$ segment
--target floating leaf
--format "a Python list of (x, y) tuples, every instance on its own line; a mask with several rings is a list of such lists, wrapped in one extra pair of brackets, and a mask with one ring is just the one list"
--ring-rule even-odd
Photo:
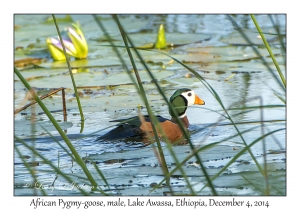
[(43, 62), (41, 61), (45, 60), (41, 58), (27, 58), (23, 59), (14, 61), (14, 65), (17, 67), (24, 67), (29, 65), (33, 65), (38, 64)]
[[(71, 16), (72, 15), (65, 15), (65, 17), (56, 17), (56, 21), (59, 23), (63, 23), (65, 22), (69, 23), (74, 22)], [(47, 24), (52, 24), (54, 23), (53, 18), (54, 17), (50, 16), (43, 22)]]

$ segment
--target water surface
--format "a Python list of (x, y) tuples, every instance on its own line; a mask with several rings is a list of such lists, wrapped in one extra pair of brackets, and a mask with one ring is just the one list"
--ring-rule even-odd
[[(138, 105), (145, 106), (123, 67), (91, 15), (70, 15), (73, 21), (79, 21), (89, 45), (89, 54), (86, 60), (70, 60), (78, 90), (85, 118), (84, 132), (80, 134), (80, 117), (69, 73), (65, 62), (53, 61), (47, 49), (45, 41), (48, 37), (56, 37), (57, 33), (50, 15), (15, 15), (15, 61), (27, 58), (42, 58), (42, 63), (18, 67), (22, 74), (37, 91), (39, 95), (45, 94), (54, 88), (65, 87), (67, 104), (67, 123), (63, 121), (61, 92), (43, 101), (50, 111), (56, 111), (53, 115), (70, 137), (72, 142), (91, 171), (100, 187), (108, 193), (114, 195), (168, 195), (169, 188), (164, 185), (152, 192), (151, 189), (163, 179), (162, 171), (151, 146), (145, 147), (139, 143), (109, 142), (94, 142), (97, 137), (104, 134), (116, 124), (108, 121), (138, 115)], [(271, 195), (285, 195), (286, 142), (285, 119), (285, 106), (278, 96), (285, 98), (285, 91), (272, 74), (278, 75), (250, 17), (246, 15), (237, 15), (233, 17), (249, 37), (266, 61), (270, 64), (271, 70), (266, 67), (239, 33), (226, 15), (121, 15), (119, 19), (137, 47), (154, 42), (159, 25), (164, 23), (167, 41), (181, 46), (160, 50), (181, 61), (199, 73), (219, 95), (225, 108), (236, 108), (246, 106), (260, 106), (260, 99), (264, 105), (279, 105), (283, 107), (263, 109), (263, 116), (258, 108), (238, 115), (240, 110), (228, 111), (235, 122), (241, 122), (236, 126), (241, 132), (252, 128), (251, 132), (244, 133), (243, 138), (248, 145), (262, 135), (260, 120), (266, 121), (263, 133), (284, 129), (265, 138), (267, 165), (272, 186)], [(215, 147), (199, 153), (210, 176), (214, 175), (231, 160), (233, 156), (245, 147), (242, 138), (236, 136), (237, 130), (231, 125), (229, 120), (221, 116), (224, 112), (215, 98), (202, 82), (181, 65), (159, 52), (139, 51), (168, 97), (178, 88), (191, 88), (206, 102), (205, 106), (188, 108), (187, 114), (195, 132), (191, 137), (193, 144), (200, 148), (210, 143), (223, 141)], [(27, 109), (15, 115), (15, 135), (23, 139), (54, 164), (80, 184), (89, 184), (80, 167), (72, 163), (71, 159), (61, 147), (47, 133), (57, 136), (57, 132), (39, 106)], [(222, 195), (262, 195), (259, 187), (262, 176), (255, 165), (252, 157), (247, 152), (237, 160), (218, 178), (214, 182), (217, 192)], [(34, 164), (38, 180), (49, 195), (76, 195), (81, 194), (73, 185), (60, 176), (56, 177), (56, 172), (17, 141), (15, 145), (29, 163)], [(150, 104), (156, 114), (169, 118), (168, 107), (140, 62), (136, 59), (137, 64)], [(17, 153), (15, 153), (15, 195), (26, 195), (41, 194), (40, 190), (34, 191), (34, 181)], [(280, 67), (285, 75), (285, 56), (269, 16), (257, 14), (256, 18), (269, 41)], [(204, 186), (205, 178), (194, 156), (183, 166), (196, 192)], [(117, 45), (123, 45), (117, 26), (109, 15), (98, 16)], [(27, 92), (17, 76), (14, 78), (15, 109), (23, 106), (30, 101), (25, 99)], [(185, 180), (177, 170), (171, 178), (171, 184), (176, 194), (189, 194)], [(263, 143), (258, 141), (251, 149), (260, 164), (263, 164)], [(191, 153), (189, 146), (173, 146), (181, 161)], [(271, 16), (279, 26), (280, 33), (285, 34), (285, 15)], [(64, 15), (58, 15), (59, 25), (62, 31), (73, 22)], [(175, 168), (176, 164), (163, 142), (166, 159), (170, 171)], [(110, 187), (105, 184), (92, 165), (94, 160), (107, 178)], [(125, 49), (120, 49), (121, 53), (130, 68), (131, 66)], [(210, 195), (210, 188), (204, 188), (199, 194)], [(32, 113), (36, 113), (36, 122), (32, 124)], [(207, 126), (217, 122), (223, 123), (217, 126)], [(63, 140), (57, 140), (66, 147)], [(96, 89), (90, 86), (101, 86)], [(141, 111), (146, 114), (145, 107)], [(84, 137), (92, 132), (98, 132)]]

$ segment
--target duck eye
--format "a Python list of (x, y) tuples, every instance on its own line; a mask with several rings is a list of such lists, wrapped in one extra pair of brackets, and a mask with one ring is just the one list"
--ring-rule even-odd
[(192, 93), (189, 93), (186, 95), (191, 96), (192, 96)]

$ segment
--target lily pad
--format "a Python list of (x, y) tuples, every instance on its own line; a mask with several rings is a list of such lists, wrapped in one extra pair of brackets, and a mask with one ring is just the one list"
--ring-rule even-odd
[[(108, 76), (101, 81), (99, 81), (99, 84), (104, 85), (115, 85), (128, 83), (132, 83), (128, 74), (124, 71), (124, 72), (117, 74)], [(152, 73), (158, 81), (159, 81), (168, 77), (174, 74), (174, 72), (162, 70), (161, 71), (155, 70), (152, 71)], [(148, 74), (145, 70), (140, 70), (139, 73), (140, 77), (142, 82), (151, 82), (152, 80)], [(135, 75), (133, 71), (132, 70), (131, 74), (135, 80)]]
[[(71, 60), (70, 63), (71, 68), (86, 68), (99, 67), (103, 67), (112, 66), (121, 65), (121, 62), (116, 58), (107, 58), (105, 59), (89, 59), (75, 60)], [(68, 68), (66, 61), (57, 61), (53, 62), (46, 62), (38, 65), (39, 67), (51, 69), (64, 68)]]
[[(74, 22), (71, 16), (72, 15), (67, 15), (63, 16), (61, 15), (55, 15), (55, 18), (57, 23), (61, 23), (65, 22), (70, 23)], [(47, 17), (45, 21), (43, 22), (49, 24), (54, 24), (54, 21), (52, 15), (48, 17)]]
[[(149, 51), (139, 50), (168, 98), (179, 88), (190, 88), (205, 101), (205, 106), (191, 106), (186, 112), (192, 127), (191, 141), (195, 147), (203, 148), (207, 145), (208, 149), (200, 152), (205, 169), (210, 176), (215, 175), (245, 147), (235, 128), (224, 115), (224, 107), (238, 127), (248, 145), (261, 136), (261, 110), (263, 114), (266, 128), (265, 133), (281, 130), (273, 135), (266, 135), (264, 140), (267, 151), (266, 157), (260, 142), (250, 147), (257, 161), (262, 165), (267, 157), (267, 165), (271, 195), (285, 195), (286, 171), (285, 143), (286, 139), (285, 120), (286, 116), (285, 107), (276, 105), (285, 103), (275, 95), (285, 98), (285, 89), (280, 87), (247, 42), (243, 40), (226, 15), (118, 15), (121, 22), (136, 47), (148, 44), (152, 48), (157, 36), (157, 26), (163, 23), (166, 27), (166, 37), (170, 47), (173, 42), (176, 48)], [(70, 25), (70, 20), (79, 21), (89, 46), (89, 53), (86, 60), (71, 59), (71, 65), (74, 75), (85, 120), (84, 134), (95, 132), (98, 133), (79, 139), (73, 136), (79, 134), (81, 120), (68, 68), (66, 62), (53, 62), (47, 50), (45, 40), (49, 37), (58, 37), (53, 21), (45, 22), (51, 15), (15, 15), (15, 32), (14, 36), (15, 60), (25, 59), (44, 58), (42, 63), (31, 62), (23, 67), (21, 73), (28, 81), (31, 86), (39, 88), (36, 92), (40, 95), (46, 94), (49, 88), (67, 87), (66, 91), (67, 122), (63, 122), (61, 91), (42, 101), (62, 128), (66, 130), (79, 155), (86, 161), (86, 165), (99, 186), (109, 195), (149, 195), (184, 195), (190, 191), (182, 174), (178, 169), (171, 176), (170, 184), (174, 192), (170, 193), (165, 185), (160, 183), (165, 177), (161, 170), (161, 165), (154, 152), (152, 147), (128, 142), (100, 142), (96, 139), (117, 124), (111, 120), (137, 116), (140, 107), (141, 114), (147, 114), (144, 103), (108, 41), (102, 34), (107, 33), (112, 36), (116, 45), (124, 46), (117, 23), (108, 15), (96, 15), (108, 31), (102, 31), (92, 15), (56, 15), (61, 32)], [(35, 148), (47, 159), (55, 163), (59, 162), (60, 168), (75, 183), (89, 184), (85, 175), (77, 164), (72, 162), (64, 150), (43, 131), (41, 124), (53, 134), (58, 135), (41, 108), (37, 104), (34, 109), (29, 108), (14, 115), (15, 135), (21, 138), (35, 134)], [(261, 181), (261, 174), (250, 155), (246, 151), (213, 181), (219, 195), (260, 195), (266, 192)], [(137, 56), (133, 53), (151, 108), (155, 113), (170, 119), (168, 107)], [(59, 185), (66, 182), (62, 177), (49, 176), (50, 165), (37, 160), (40, 165), (35, 168), (36, 177), (47, 186), (55, 186), (55, 191), (45, 190), (48, 195), (80, 195), (79, 191), (66, 189)], [(33, 189), (24, 187), (24, 183), (35, 182), (19, 156), (15, 154), (15, 195), (32, 195)], [(250, 17), (246, 15), (233, 16), (254, 43), (274, 71), (278, 75), (266, 49), (258, 35)], [(199, 191), (207, 181), (196, 158), (192, 157), (181, 166), (195, 192)], [(270, 17), (266, 15), (263, 20), (256, 16), (268, 40), (281, 68), (286, 71), (284, 50), (275, 38)], [(32, 101), (24, 98), (28, 92), (15, 74), (14, 89), (14, 109), (22, 107)], [(171, 146), (180, 162), (193, 153), (189, 146)], [(178, 165), (165, 143), (161, 142), (169, 170), (172, 171)], [(206, 80), (204, 84), (183, 66), (161, 52), (167, 53), (197, 72)], [(275, 105), (264, 109), (242, 110), (237, 108), (259, 106), (258, 96), (262, 98), (265, 105)], [(117, 47), (130, 70), (132, 66), (125, 47)], [(16, 140), (16, 145), (25, 158), (33, 153)], [(92, 162), (96, 163), (108, 181), (110, 189), (98, 174)], [(277, 15), (281, 22), (280, 29), (285, 34), (285, 15)], [(211, 195), (210, 188), (205, 188), (198, 195)], [(36, 112), (37, 123), (31, 123), (31, 112)], [(37, 195), (42, 195), (42, 191), (36, 189)], [(220, 127), (213, 124), (222, 121)], [(61, 144), (68, 147), (62, 139)], [(278, 154), (271, 151), (283, 151)], [(210, 147), (211, 143), (219, 144)], [(219, 99), (223, 102), (220, 107)], [(28, 163), (34, 162), (29, 158)], [(160, 187), (152, 191), (155, 186)]]
[(24, 58), (26, 59), (22, 59), (14, 61), (14, 65), (19, 68), (20, 67), (24, 67), (30, 65), (35, 65), (40, 63), (44, 60), (40, 58)]
[[(238, 31), (235, 32), (225, 37), (221, 38), (221, 40), (222, 42), (230, 45), (241, 46), (248, 46), (250, 45), (242, 36)], [(264, 46), (263, 40), (261, 38), (257, 31), (255, 31), (255, 29), (250, 30), (244, 29), (243, 31), (254, 45), (259, 45)], [(268, 40), (269, 44), (279, 44), (279, 40), (277, 38), (276, 32), (273, 27), (272, 29), (265, 29), (263, 30), (268, 31), (268, 34), (264, 34), (265, 38)], [(273, 32), (273, 36), (272, 34)]]

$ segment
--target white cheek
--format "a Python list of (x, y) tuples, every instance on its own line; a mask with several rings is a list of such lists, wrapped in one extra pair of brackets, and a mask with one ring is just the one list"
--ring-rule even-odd
[[(190, 91), (188, 92), (182, 93), (182, 95), (186, 98), (188, 102), (188, 106), (190, 106), (194, 104), (195, 102), (195, 95), (194, 91)], [(190, 96), (188, 96), (189, 93), (193, 94)]]

